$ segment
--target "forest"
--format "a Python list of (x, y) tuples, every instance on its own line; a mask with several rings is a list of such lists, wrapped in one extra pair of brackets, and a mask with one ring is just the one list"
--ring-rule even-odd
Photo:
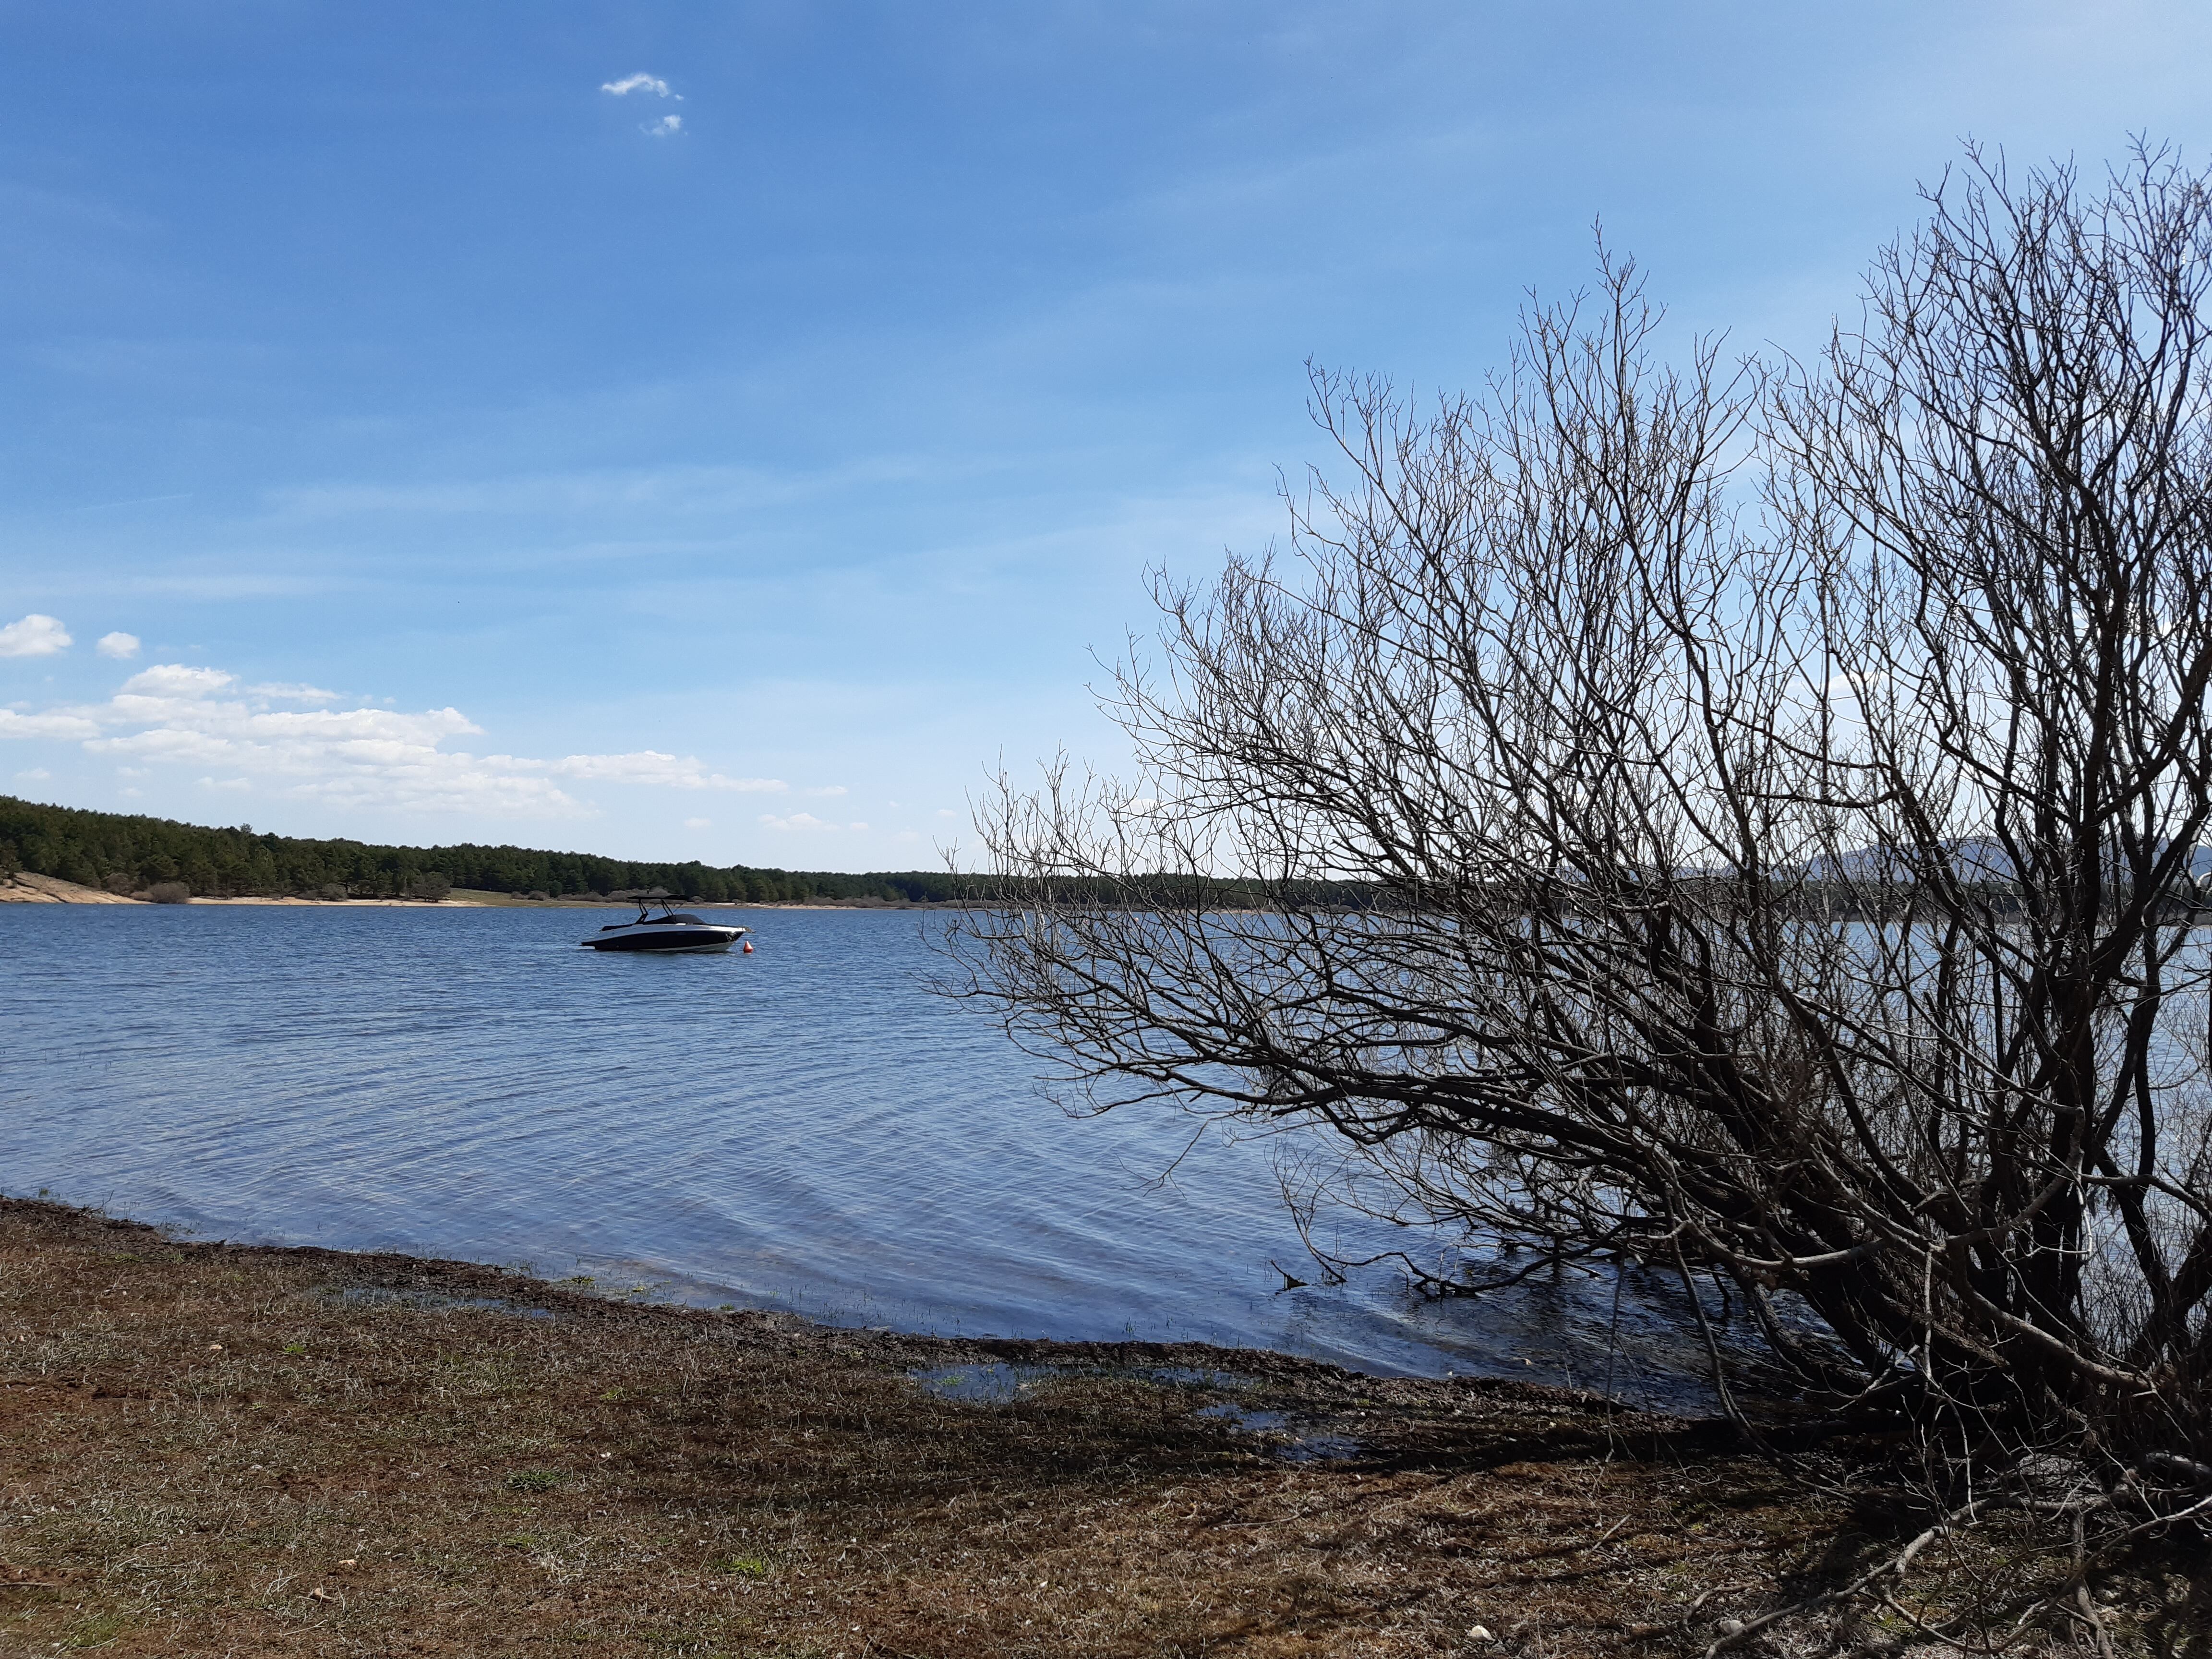
[(979, 896), (979, 880), (943, 872), (845, 873), (623, 860), (570, 852), (474, 844), (422, 848), (372, 844), (347, 839), (306, 839), (257, 832), (249, 825), (203, 827), (166, 819), (56, 806), (0, 795), (0, 878), (22, 871), (119, 892), (136, 892), (161, 883), (180, 883), (197, 896), (284, 896), (386, 897), (436, 893), (447, 887), (518, 895), (582, 896), (656, 887), (701, 902), (757, 903), (850, 901), (944, 902)]

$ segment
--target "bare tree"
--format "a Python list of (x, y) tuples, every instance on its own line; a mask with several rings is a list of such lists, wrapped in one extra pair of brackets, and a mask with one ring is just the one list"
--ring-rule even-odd
[(1630, 1257), (1725, 1281), (1815, 1397), (1919, 1425), (1936, 1473), (2063, 1445), (2100, 1475), (2096, 1504), (2140, 1497), (2168, 1516), (2212, 1494), (2212, 1200), (2208, 1200), (2208, 962), (2194, 872), (2212, 802), (2212, 420), (2205, 385), (2212, 198), (2167, 155), (2142, 151), (2097, 191), (2063, 167), (2016, 180), (1976, 154), (1872, 272), (1865, 321), (1811, 366), (1728, 366), (1711, 339), (1664, 366), (1638, 276), (1613, 262), (1593, 296), (1529, 315), (1511, 365), (1481, 395), (1418, 409), (1385, 384), (1317, 374), (1314, 410), (1349, 471), (1294, 499), (1289, 555), (1235, 558), (1203, 589), (1160, 583), (1162, 653), (1124, 668), (1110, 704), (1138, 744), (1144, 775), (1126, 783), (1054, 772), (1038, 793), (1005, 788), (982, 815), (1003, 902), (969, 912), (954, 945), (978, 994), (1098, 1107), (1146, 1096), (1334, 1128), (1397, 1204), (1476, 1237), (1539, 1244), (1547, 1258)]

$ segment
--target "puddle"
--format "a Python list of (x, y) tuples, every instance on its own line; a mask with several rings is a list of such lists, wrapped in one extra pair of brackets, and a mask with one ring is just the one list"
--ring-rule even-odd
[(930, 1395), (941, 1399), (988, 1405), (1006, 1405), (1024, 1396), (1038, 1381), (1075, 1374), (1066, 1369), (993, 1361), (963, 1366), (908, 1371), (908, 1377)]
[(527, 1318), (551, 1320), (556, 1316), (551, 1310), (525, 1306), (505, 1298), (489, 1297), (461, 1297), (430, 1291), (356, 1285), (321, 1292), (343, 1303), (369, 1306), (398, 1306), (428, 1311), (477, 1310), (499, 1312)]
[(969, 1365), (910, 1370), (907, 1376), (935, 1397), (983, 1404), (1006, 1404), (1024, 1396), (1039, 1382), (1082, 1378), (1139, 1380), (1163, 1386), (1217, 1390), (1240, 1390), (1249, 1386), (1252, 1379), (1234, 1371), (1185, 1367), (1127, 1367), (1039, 1364), (985, 1360)]
[(1364, 1449), (1357, 1440), (1344, 1436), (1316, 1432), (1303, 1427), (1286, 1412), (1251, 1409), (1232, 1401), (1201, 1407), (1194, 1415), (1201, 1419), (1221, 1422), (1234, 1432), (1279, 1437), (1272, 1450), (1278, 1461), (1293, 1463), (1349, 1461), (1363, 1455)]
[[(1164, 1386), (1239, 1393), (1250, 1388), (1254, 1379), (1232, 1371), (1183, 1367), (1079, 1367), (986, 1361), (967, 1365), (908, 1371), (909, 1379), (937, 1398), (989, 1406), (1006, 1405), (1028, 1396), (1041, 1384), (1082, 1377), (1137, 1379)], [(1360, 1443), (1344, 1436), (1313, 1431), (1284, 1412), (1258, 1409), (1234, 1399), (1204, 1405), (1193, 1413), (1197, 1419), (1222, 1425), (1233, 1432), (1267, 1437), (1273, 1456), (1284, 1462), (1300, 1463), (1352, 1460), (1363, 1455)]]
[(1216, 1389), (1243, 1390), (1251, 1386), (1254, 1379), (1243, 1374), (1226, 1370), (1210, 1370), (1186, 1367), (1157, 1367), (1153, 1368), (1134, 1368), (1111, 1374), (1137, 1376), (1164, 1385)]

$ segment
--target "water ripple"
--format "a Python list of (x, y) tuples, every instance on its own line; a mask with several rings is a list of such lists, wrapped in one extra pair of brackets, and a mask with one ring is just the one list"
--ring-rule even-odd
[(1618, 1328), (1611, 1287), (1570, 1279), (1478, 1302), (1420, 1303), (1388, 1276), (1284, 1293), (1269, 1261), (1300, 1259), (1265, 1146), (1209, 1133), (1185, 1157), (1192, 1121), (1161, 1109), (1071, 1121), (1038, 1097), (1033, 1066), (980, 1011), (926, 993), (932, 958), (909, 913), (755, 912), (756, 955), (659, 959), (598, 956), (574, 948), (595, 918), (579, 911), (0, 906), (0, 942), (11, 965), (9, 1073), (0, 1089), (0, 1189), (38, 1192), (215, 1236), (532, 1264), (556, 1275), (619, 1268), (696, 1300), (793, 1307), (817, 1316), (970, 1334), (1207, 1341), (1290, 1350), (1381, 1371), (1480, 1372), (1590, 1383), (1603, 1375), (1608, 1332), (1626, 1329), (1630, 1357), (1612, 1368), (1632, 1395), (1687, 1401), (1701, 1392), (1662, 1289), (1633, 1286)]

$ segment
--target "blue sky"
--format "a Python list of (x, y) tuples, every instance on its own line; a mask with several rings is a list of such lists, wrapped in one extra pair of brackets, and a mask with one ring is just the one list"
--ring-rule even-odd
[(1528, 289), (1559, 295), (1588, 278), (1593, 220), (1644, 264), (1680, 325), (1804, 350), (1856, 300), (1857, 273), (1969, 134), (2024, 158), (2112, 159), (2141, 130), (2210, 161), (2212, 11), (2179, 4), (1099, 3), (246, 3), (0, 4), (0, 791), (83, 805), (410, 842), (473, 839), (820, 869), (932, 866), (996, 762), (1118, 752), (1084, 689), (1147, 615), (1145, 569), (1196, 574), (1279, 531), (1275, 477), (1322, 458), (1304, 413), (1305, 359), (1451, 389), (1497, 362)]

